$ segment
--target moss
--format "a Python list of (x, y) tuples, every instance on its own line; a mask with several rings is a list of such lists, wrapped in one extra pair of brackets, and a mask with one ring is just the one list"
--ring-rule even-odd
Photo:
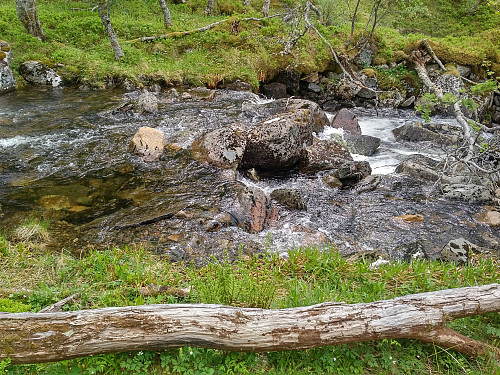
[(377, 66), (378, 65), (383, 65), (387, 63), (388, 62), (386, 58), (380, 55), (376, 55), (373, 59), (373, 65)]
[(444, 74), (448, 74), (453, 75), (457, 77), (460, 77), (460, 74), (455, 64), (449, 63), (445, 65), (446, 71)]
[(373, 78), (376, 77), (377, 74), (375, 70), (370, 68), (366, 68), (362, 70), (362, 72), (365, 76), (369, 78)]
[(6, 58), (7, 56), (5, 52), (1, 51), (0, 52), (0, 60), (2, 60)]
[(2, 45), (1, 50), (1, 51), (8, 52), (9, 52), (11, 48), (10, 47), (9, 45)]
[(396, 50), (393, 54), (393, 61), (397, 63), (402, 62), (400, 61), (405, 61), (409, 60), (409, 55), (403, 51), (401, 50), (397, 51)]

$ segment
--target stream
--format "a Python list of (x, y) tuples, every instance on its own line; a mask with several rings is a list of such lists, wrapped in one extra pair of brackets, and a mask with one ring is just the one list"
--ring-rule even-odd
[[(332, 189), (323, 183), (321, 176), (304, 176), (294, 169), (283, 176), (267, 176), (256, 183), (239, 172), (235, 180), (222, 171), (195, 161), (189, 149), (192, 142), (206, 132), (234, 122), (253, 124), (269, 117), (272, 101), (250, 93), (220, 90), (212, 102), (201, 100), (160, 100), (159, 114), (142, 115), (116, 110), (130, 94), (119, 91), (86, 91), (70, 88), (29, 88), (0, 95), (0, 227), (10, 230), (32, 217), (47, 220), (52, 224), (50, 246), (55, 249), (67, 248), (77, 252), (89, 248), (138, 244), (174, 259), (200, 262), (229, 253), (258, 251), (264, 247), (285, 254), (289, 248), (326, 242), (337, 245), (346, 255), (374, 249), (401, 259), (421, 250), (433, 259), (450, 240), (462, 237), (480, 246), (499, 250), (499, 232), (474, 220), (482, 206), (441, 198), (433, 185), (394, 173), (396, 166), (410, 154), (419, 153), (435, 157), (441, 151), (428, 144), (396, 143), (391, 129), (417, 120), (412, 112), (387, 110), (379, 113), (364, 109), (354, 109), (364, 134), (376, 136), (382, 139), (379, 151), (372, 157), (354, 156), (359, 160), (367, 160), (380, 181), (376, 189), (360, 193), (352, 189)], [(260, 233), (251, 234), (231, 225), (208, 231), (206, 223), (229, 211), (234, 204), (234, 189), (239, 186), (259, 188), (268, 195), (276, 188), (293, 188), (301, 193), (308, 210), (299, 211), (279, 207), (278, 223)], [(161, 129), (170, 144), (158, 162), (146, 163), (128, 151), (129, 141), (141, 125)], [(408, 223), (397, 218), (407, 214), (419, 214), (426, 220), (416, 223)], [(339, 132), (328, 127), (319, 137), (328, 138)], [(451, 124), (451, 119), (439, 119)]]

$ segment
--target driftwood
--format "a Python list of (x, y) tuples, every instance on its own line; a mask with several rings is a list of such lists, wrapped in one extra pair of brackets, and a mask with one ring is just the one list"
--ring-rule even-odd
[(125, 351), (158, 350), (175, 347), (188, 346), (238, 351), (254, 352), (302, 349), (360, 341), (388, 338), (409, 338), (429, 342), (473, 356), (492, 354), (496, 359), (500, 358), (500, 349), (466, 337), (445, 326), (445, 322), (462, 317), (500, 311), (500, 284), (492, 284), (484, 286), (453, 289), (410, 295), (389, 300), (355, 304), (324, 303), (312, 306), (275, 310), (269, 310), (200, 304), (147, 305), (52, 313), (0, 313), (0, 360), (10, 358), (13, 364), (49, 362), (97, 354)]

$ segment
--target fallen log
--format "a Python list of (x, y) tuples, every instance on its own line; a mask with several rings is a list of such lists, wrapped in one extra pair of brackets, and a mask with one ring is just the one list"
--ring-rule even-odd
[(491, 284), (484, 286), (452, 289), (411, 295), (376, 302), (352, 304), (324, 303), (312, 306), (275, 310), (270, 310), (201, 304), (146, 305), (51, 313), (0, 313), (0, 360), (10, 358), (12, 364), (34, 363), (55, 361), (97, 354), (126, 351), (155, 350), (185, 346), (252, 352), (304, 349), (352, 342), (390, 338), (406, 338), (426, 341), (473, 356), (491, 355), (500, 359), (500, 349), (466, 337), (445, 326), (446, 321), (469, 316), (500, 311), (500, 284)]

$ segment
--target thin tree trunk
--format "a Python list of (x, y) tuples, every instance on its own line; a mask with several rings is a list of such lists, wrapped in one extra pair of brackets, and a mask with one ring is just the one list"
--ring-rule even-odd
[(171, 18), (170, 12), (167, 5), (165, 0), (159, 0), (159, 3), (162, 9), (164, 16), (164, 24), (166, 28), (173, 26)]
[(481, 314), (500, 311), (500, 284), (492, 284), (484, 286), (451, 289), (405, 296), (393, 299), (360, 304), (324, 303), (311, 306), (277, 310), (270, 310), (201, 304), (147, 305), (52, 313), (0, 313), (0, 361), (9, 357), (14, 364), (55, 361), (97, 354), (125, 351), (158, 350), (176, 347), (189, 346), (238, 351), (255, 352), (304, 349), (345, 343), (388, 338), (408, 338), (429, 342), (473, 356), (490, 354), (500, 359), (500, 349), (466, 337), (445, 326), (446, 321)]
[(112, 26), (109, 15), (108, 8), (107, 0), (99, 0), (98, 11), (110, 41), (116, 59), (118, 60), (124, 56), (124, 54), (115, 32)]
[(212, 14), (212, 11), (214, 6), (215, 0), (208, 0), (205, 10), (205, 15), (208, 16)]
[(244, 5), (247, 6), (251, 6), (251, 0), (244, 0)]
[(263, 6), (262, 9), (262, 13), (263, 17), (267, 17), (269, 16), (270, 0), (264, 0)]
[(45, 40), (46, 38), (37, 14), (36, 0), (16, 0), (17, 15), (19, 19), (24, 26), (27, 33), (40, 39), (41, 40)]

